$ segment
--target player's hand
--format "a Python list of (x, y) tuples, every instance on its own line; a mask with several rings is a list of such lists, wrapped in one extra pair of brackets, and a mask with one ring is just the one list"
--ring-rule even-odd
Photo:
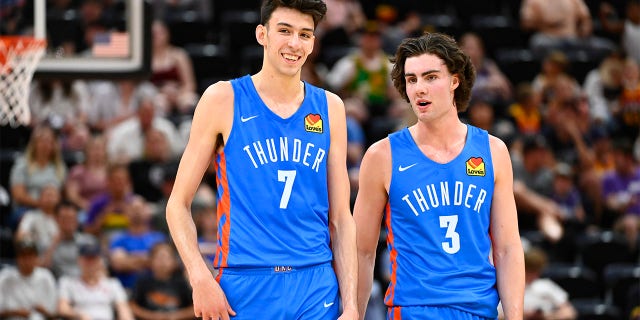
[(219, 284), (214, 280), (212, 275), (207, 274), (194, 282), (192, 285), (193, 289), (193, 295), (194, 312), (196, 317), (202, 317), (203, 320), (219, 320), (229, 320), (230, 316), (235, 316), (236, 314), (229, 304), (223, 291)]
[(343, 311), (342, 315), (337, 319), (340, 320), (357, 320), (358, 318), (358, 313), (356, 309), (350, 308), (345, 308)]

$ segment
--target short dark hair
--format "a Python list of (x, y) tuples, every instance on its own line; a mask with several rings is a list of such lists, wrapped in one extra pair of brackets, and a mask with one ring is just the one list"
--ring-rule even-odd
[(452, 75), (457, 75), (460, 81), (459, 85), (454, 92), (454, 99), (458, 112), (464, 112), (468, 106), (474, 81), (476, 76), (475, 69), (468, 56), (461, 50), (459, 46), (453, 38), (445, 34), (439, 33), (426, 33), (419, 37), (409, 38), (402, 41), (391, 60), (394, 65), (391, 74), (392, 80), (395, 87), (404, 99), (409, 103), (409, 99), (406, 92), (405, 65), (406, 59), (424, 54), (432, 54), (437, 56), (444, 61), (447, 68)]
[(310, 15), (314, 21), (314, 27), (317, 27), (318, 23), (324, 18), (327, 10), (326, 4), (321, 0), (264, 0), (261, 7), (261, 24), (266, 25), (272, 14), (277, 8), (282, 7), (294, 9), (304, 14)]
[(17, 256), (18, 255), (31, 254), (36, 254), (36, 256), (39, 252), (36, 242), (30, 239), (15, 239), (14, 242), (14, 250)]
[(56, 214), (60, 214), (59, 213), (62, 208), (71, 208), (76, 211), (77, 211), (80, 209), (77, 205), (70, 201), (66, 199), (64, 199), (58, 203), (55, 208), (55, 209)]

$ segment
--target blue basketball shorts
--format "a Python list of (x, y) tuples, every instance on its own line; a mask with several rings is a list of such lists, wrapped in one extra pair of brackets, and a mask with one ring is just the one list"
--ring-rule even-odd
[(446, 319), (465, 320), (494, 320), (497, 318), (488, 318), (476, 315), (458, 309), (442, 306), (414, 306), (402, 307), (397, 306), (387, 308), (387, 320), (399, 320), (403, 319), (420, 320)]
[(237, 313), (233, 320), (256, 319), (288, 320), (295, 319), (314, 320), (337, 319), (339, 315), (339, 294), (337, 278), (330, 262), (323, 264), (299, 268), (285, 266), (266, 268), (222, 268), (217, 278), (231, 307)]

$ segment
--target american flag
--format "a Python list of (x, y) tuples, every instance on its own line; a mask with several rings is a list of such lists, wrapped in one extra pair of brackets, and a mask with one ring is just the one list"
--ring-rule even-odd
[(125, 32), (105, 32), (103, 33), (99, 33), (94, 36), (94, 41), (92, 49), (92, 53), (94, 57), (129, 57), (129, 34)]

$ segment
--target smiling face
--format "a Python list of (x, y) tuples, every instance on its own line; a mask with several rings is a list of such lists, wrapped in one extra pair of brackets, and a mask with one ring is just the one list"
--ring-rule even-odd
[(290, 76), (299, 75), (302, 66), (313, 49), (314, 43), (314, 22), (312, 16), (293, 9), (280, 7), (273, 12), (268, 22), (264, 25), (259, 25), (256, 29), (256, 37), (258, 41), (264, 48), (263, 69), (270, 69), (276, 72)]
[(451, 75), (443, 60), (437, 56), (432, 54), (423, 54), (407, 58), (405, 64), (405, 69), (406, 91), (409, 101), (414, 112), (420, 120), (431, 120), (439, 118), (448, 113), (458, 114), (453, 104), (454, 92), (459, 83), (457, 75)]

